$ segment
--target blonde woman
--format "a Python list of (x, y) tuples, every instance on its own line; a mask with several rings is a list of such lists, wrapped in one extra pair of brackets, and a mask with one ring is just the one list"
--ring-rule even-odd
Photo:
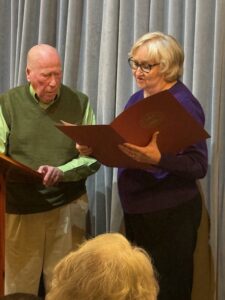
[[(131, 242), (145, 249), (152, 257), (156, 268), (159, 274), (159, 282), (160, 290), (158, 300), (191, 300), (191, 296), (193, 276), (193, 255), (196, 243), (197, 233), (201, 217), (201, 195), (197, 184), (197, 180), (204, 177), (207, 171), (208, 163), (206, 141), (201, 141), (187, 147), (178, 153), (172, 154), (160, 152), (157, 143), (158, 132), (155, 132), (149, 144), (145, 147), (140, 147), (127, 143), (120, 145), (120, 149), (127, 155), (137, 161), (148, 165), (147, 169), (129, 169), (120, 168), (118, 172), (118, 188), (124, 215), (126, 237)], [(205, 115), (199, 102), (185, 84), (180, 81), (183, 70), (184, 53), (182, 48), (174, 37), (160, 32), (152, 32), (144, 35), (134, 43), (129, 53), (128, 62), (139, 90), (130, 97), (126, 105), (125, 109), (143, 99), (166, 90), (173, 95), (182, 106), (204, 127)], [(81, 154), (90, 155), (92, 150), (84, 145), (76, 145)], [(170, 135), (174, 135), (173, 128)]]
[(79, 249), (71, 253), (67, 256), (56, 266), (53, 277), (52, 286), (46, 300), (124, 300), (157, 300), (158, 286), (151, 260), (147, 253), (142, 249), (131, 245), (125, 237), (120, 234), (114, 233), (107, 233), (98, 236), (83, 243)]

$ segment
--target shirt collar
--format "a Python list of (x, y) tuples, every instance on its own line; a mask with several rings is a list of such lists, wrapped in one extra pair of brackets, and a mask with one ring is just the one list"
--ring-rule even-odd
[(32, 85), (30, 84), (29, 86), (29, 90), (31, 95), (36, 102), (40, 104), (40, 106), (47, 107), (48, 107), (52, 104), (59, 98), (60, 94), (60, 88), (59, 88), (56, 96), (55, 99), (48, 104), (45, 104), (40, 102), (36, 93)]

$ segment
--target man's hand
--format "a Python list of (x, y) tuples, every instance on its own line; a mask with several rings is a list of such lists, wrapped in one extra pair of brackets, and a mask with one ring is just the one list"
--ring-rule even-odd
[(152, 137), (148, 145), (144, 147), (140, 147), (129, 143), (125, 143), (121, 145), (119, 145), (120, 150), (133, 159), (139, 162), (153, 165), (157, 165), (159, 162), (161, 158), (161, 154), (157, 145), (157, 137), (159, 133), (160, 132), (155, 132)]
[(63, 177), (63, 172), (59, 169), (56, 167), (51, 166), (47, 165), (42, 165), (44, 166), (40, 166), (37, 171), (38, 172), (44, 175), (43, 178), (43, 184), (47, 187), (53, 186), (54, 185), (61, 181)]
[(76, 149), (79, 151), (80, 155), (88, 156), (92, 154), (93, 150), (92, 152), (92, 148), (85, 145), (81, 145), (76, 143)]

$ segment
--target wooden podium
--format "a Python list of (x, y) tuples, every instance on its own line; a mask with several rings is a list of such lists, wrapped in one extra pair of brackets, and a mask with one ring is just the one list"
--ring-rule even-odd
[(28, 182), (36, 180), (42, 182), (42, 175), (39, 173), (20, 163), (8, 157), (3, 154), (0, 154), (0, 296), (4, 295), (4, 266), (5, 254), (4, 256), (5, 248), (4, 238), (5, 236), (5, 207), (6, 187), (6, 183), (9, 178), (9, 180), (13, 179), (15, 181), (24, 181)]

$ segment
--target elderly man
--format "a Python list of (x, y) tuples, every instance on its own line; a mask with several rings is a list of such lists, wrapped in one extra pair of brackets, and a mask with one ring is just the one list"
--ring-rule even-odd
[(6, 233), (5, 294), (19, 292), (37, 294), (41, 273), (43, 272), (46, 292), (48, 291), (53, 269), (57, 262), (74, 248), (76, 243), (80, 243), (83, 239), (85, 228), (85, 219), (87, 208), (87, 199), (85, 183), (87, 177), (97, 171), (100, 165), (95, 159), (80, 156), (75, 147), (75, 142), (58, 130), (54, 125), (62, 120), (78, 124), (94, 124), (95, 118), (86, 95), (78, 91), (74, 91), (61, 83), (62, 71), (60, 57), (56, 49), (50, 45), (42, 44), (33, 47), (28, 51), (26, 73), (28, 84), (11, 89), (0, 97), (0, 152), (1, 152), (43, 174), (43, 182), (39, 184), (35, 182), (24, 182), (7, 179), (6, 194)]

